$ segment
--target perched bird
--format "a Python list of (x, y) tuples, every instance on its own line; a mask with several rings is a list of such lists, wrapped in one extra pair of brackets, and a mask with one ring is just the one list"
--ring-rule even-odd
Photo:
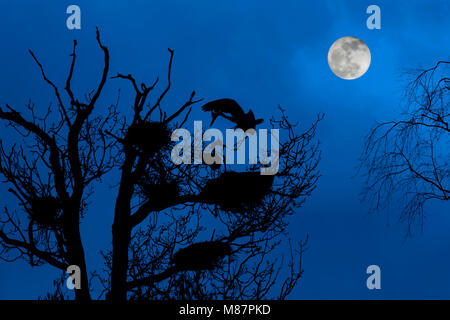
[(204, 242), (195, 243), (181, 249), (175, 253), (171, 262), (175, 265), (173, 266), (180, 271), (190, 271), (211, 270), (219, 266), (221, 260), (227, 256), (232, 255), (232, 250), (230, 244), (219, 241), (206, 241)]
[(235, 100), (231, 99), (223, 98), (225, 99), (220, 99), (209, 102), (202, 106), (202, 110), (206, 112), (211, 112), (212, 117), (211, 126), (219, 115), (236, 124), (235, 128), (239, 128), (245, 131), (248, 129), (255, 129), (256, 125), (261, 123), (265, 120), (261, 119), (255, 119), (252, 109), (246, 114), (240, 106)]
[[(220, 169), (221, 165), (222, 164), (218, 163), (215, 162), (209, 165), (209, 167), (214, 171)], [(211, 153), (211, 157), (214, 158), (216, 155), (216, 151), (214, 148)]]

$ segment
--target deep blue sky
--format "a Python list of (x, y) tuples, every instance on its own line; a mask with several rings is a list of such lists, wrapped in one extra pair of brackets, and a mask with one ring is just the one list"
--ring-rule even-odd
[[(175, 49), (173, 84), (167, 108), (183, 100), (193, 88), (205, 99), (228, 97), (237, 99), (245, 109), (251, 108), (260, 116), (270, 117), (278, 104), (282, 104), (292, 118), (307, 126), (319, 111), (327, 114), (319, 129), (323, 158), (320, 166), (322, 177), (314, 194), (291, 220), (290, 233), (297, 241), (310, 234), (310, 248), (305, 257), (305, 275), (290, 298), (297, 299), (367, 299), (450, 298), (450, 220), (448, 204), (433, 203), (428, 206), (423, 232), (405, 241), (405, 225), (399, 223), (397, 210), (369, 215), (367, 203), (360, 203), (361, 178), (353, 178), (364, 136), (376, 120), (392, 119), (401, 111), (400, 100), (403, 83), (398, 75), (406, 68), (433, 65), (437, 60), (449, 58), (449, 1), (324, 1), (249, 1), (245, 0), (221, 1), (15, 1), (0, 2), (0, 33), (2, 37), (0, 56), (1, 107), (8, 103), (22, 110), (29, 98), (45, 108), (53, 97), (51, 90), (43, 81), (27, 50), (33, 49), (44, 65), (49, 76), (63, 87), (69, 64), (73, 38), (79, 40), (78, 63), (74, 78), (76, 91), (85, 93), (97, 83), (100, 75), (102, 56), (95, 42), (95, 25), (101, 28), (103, 41), (111, 51), (111, 73), (131, 73), (150, 84), (157, 75), (165, 79), (169, 47)], [(22, 262), (8, 263), (0, 262), (0, 299), (33, 299), (46, 293), (56, 272), (50, 267), (31, 268)], [(345, 81), (335, 76), (328, 68), (327, 53), (332, 43), (341, 36), (354, 36), (363, 40), (371, 50), (372, 63), (367, 73), (359, 80)], [(112, 217), (111, 190), (96, 193), (90, 213), (82, 225), (90, 271), (100, 266), (98, 251), (109, 246)], [(70, 31), (65, 27), (66, 9), (69, 4), (79, 4), (82, 14), (82, 30)], [(382, 272), (382, 290), (374, 292), (366, 288), (366, 267), (372, 264), (380, 265)], [(381, 7), (382, 30), (366, 29), (366, 9), (371, 3)], [(127, 88), (127, 84), (109, 81), (99, 104), (105, 105), (114, 101), (117, 87)], [(8, 139), (8, 131), (0, 126), (1, 139)], [(2, 202), (7, 202), (7, 197), (2, 187)], [(121, 108), (127, 109), (127, 101), (122, 99)], [(191, 119), (205, 117), (198, 112)], [(105, 184), (113, 184), (115, 176)]]

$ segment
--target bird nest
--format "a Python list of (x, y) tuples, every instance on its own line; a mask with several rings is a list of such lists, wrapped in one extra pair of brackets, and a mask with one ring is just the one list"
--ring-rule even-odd
[(178, 196), (180, 192), (180, 188), (179, 184), (175, 181), (163, 181), (161, 182), (140, 182), (139, 184), (140, 194), (144, 197), (150, 200), (155, 211), (158, 211), (168, 207), (171, 202)]
[(47, 227), (55, 224), (59, 217), (61, 211), (61, 207), (60, 203), (58, 199), (52, 196), (45, 196), (41, 197), (36, 197), (30, 200), (29, 202), (31, 209), (29, 212), (32, 220), (36, 221), (39, 225), (43, 227)]
[(176, 252), (173, 257), (172, 262), (178, 270), (187, 271), (213, 270), (219, 266), (221, 259), (232, 254), (232, 250), (230, 244), (219, 241), (207, 241), (193, 244)]
[(218, 205), (221, 210), (233, 212), (240, 212), (250, 210), (262, 203), (266, 195), (270, 192), (274, 179), (274, 175), (262, 175), (258, 172), (238, 172), (228, 171), (230, 172), (225, 172), (220, 176), (207, 182), (200, 195), (205, 202)]
[(141, 122), (136, 123), (129, 127), (125, 137), (125, 144), (133, 147), (137, 149), (144, 154), (151, 157), (163, 149), (168, 148), (171, 144), (171, 133), (169, 129), (165, 123), (159, 122), (139, 121)]

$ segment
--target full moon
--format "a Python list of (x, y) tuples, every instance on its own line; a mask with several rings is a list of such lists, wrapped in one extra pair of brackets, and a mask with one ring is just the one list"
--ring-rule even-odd
[(330, 68), (334, 74), (343, 79), (350, 80), (358, 78), (365, 74), (369, 67), (371, 62), (371, 56), (370, 51), (366, 44), (360, 39), (353, 37), (342, 37), (334, 42), (330, 48), (328, 54), (328, 63)]

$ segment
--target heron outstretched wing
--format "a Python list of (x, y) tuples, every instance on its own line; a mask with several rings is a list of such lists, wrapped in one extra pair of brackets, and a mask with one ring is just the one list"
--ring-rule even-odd
[(227, 114), (228, 114), (232, 117), (237, 119), (242, 118), (245, 114), (243, 110), (240, 106), (236, 101), (232, 99), (224, 98), (225, 99), (220, 99), (209, 102), (202, 106), (202, 110), (205, 111), (210, 111), (218, 113)]

